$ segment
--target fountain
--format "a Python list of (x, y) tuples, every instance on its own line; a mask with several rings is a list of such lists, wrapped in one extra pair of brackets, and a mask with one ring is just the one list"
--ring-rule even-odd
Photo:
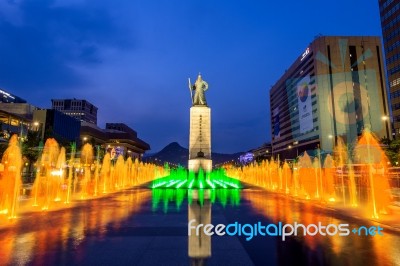
[(387, 166), (388, 160), (380, 145), (368, 128), (363, 133), (355, 148), (354, 155), (355, 153), (355, 162), (360, 164), (359, 169), (360, 174), (358, 182), (358, 186), (361, 188), (360, 192), (366, 199), (369, 208), (369, 212), (372, 213), (372, 218), (379, 218), (379, 215), (387, 213), (387, 207), (390, 203), (391, 197), (389, 183), (387, 177)]
[[(31, 194), (33, 210), (47, 210), (69, 204), (78, 199), (89, 199), (152, 181), (151, 189), (175, 189), (198, 190), (200, 200), (202, 193), (210, 193), (210, 199), (220, 198), (223, 205), (230, 191), (221, 191), (217, 189), (238, 189), (242, 187), (241, 182), (259, 186), (271, 191), (315, 202), (335, 204), (342, 203), (345, 207), (364, 208), (371, 217), (376, 218), (389, 212), (388, 206), (391, 199), (389, 183), (387, 177), (387, 159), (378, 142), (369, 131), (366, 129), (354, 149), (351, 157), (342, 140), (338, 139), (338, 144), (335, 148), (334, 156), (328, 155), (324, 159), (320, 154), (312, 159), (306, 152), (292, 168), (287, 162), (273, 160), (250, 164), (241, 168), (234, 167), (204, 172), (200, 167), (197, 173), (182, 168), (172, 169), (148, 164), (120, 156), (116, 160), (112, 160), (107, 152), (101, 162), (99, 156), (99, 148), (96, 149), (96, 157), (92, 145), (86, 143), (82, 148), (78, 162), (75, 158), (75, 146), (71, 146), (70, 158), (67, 160), (66, 150), (51, 138), (46, 141), (37, 163), (36, 177)], [(16, 136), (11, 138), (9, 146), (2, 159), (2, 177), (0, 184), (1, 214), (6, 214), (11, 218), (16, 216), (21, 183), (19, 174), (22, 160)], [(173, 198), (177, 199), (177, 205), (182, 202), (186, 193), (178, 192), (159, 192), (155, 194), (166, 193), (168, 196), (166, 202)], [(165, 198), (157, 195), (155, 198)]]
[(67, 204), (70, 203), (71, 197), (72, 186), (73, 176), (74, 171), (72, 171), (74, 164), (73, 165), (75, 158), (76, 146), (74, 142), (71, 146), (71, 157), (68, 164), (68, 168), (70, 169), (68, 172), (67, 189), (67, 193), (65, 202), (63, 202)]
[[(111, 160), (110, 154), (106, 153), (102, 162), (100, 162), (98, 146), (94, 157), (94, 151), (91, 144), (85, 144), (80, 153), (80, 158), (76, 158), (76, 147), (73, 143), (68, 161), (65, 147), (59, 146), (55, 139), (48, 138), (38, 157), (36, 175), (29, 197), (23, 207), (23, 211), (46, 211), (66, 207), (76, 200), (84, 200), (105, 195), (108, 193), (115, 192), (145, 183), (168, 175), (169, 171), (162, 167), (151, 164), (145, 164), (137, 159), (133, 161), (130, 157), (125, 160), (122, 155), (115, 161)], [(15, 135), (10, 138), (8, 149), (4, 153), (0, 167), (0, 217), (16, 218), (19, 207), (19, 198), (21, 194), (21, 176), (22, 156), (18, 141), (18, 137)]]
[(52, 205), (54, 201), (59, 201), (57, 197), (57, 193), (62, 182), (62, 176), (60, 171), (57, 167), (57, 163), (59, 155), (60, 150), (58, 144), (55, 139), (49, 137), (46, 141), (41, 155), (38, 160), (37, 167), (36, 178), (33, 185), (33, 189), (34, 201), (33, 206), (37, 207), (38, 206), (43, 210), (47, 210)]
[(173, 188), (180, 189), (178, 188), (195, 189), (205, 189), (228, 188), (241, 188), (239, 180), (231, 178), (226, 175), (225, 171), (221, 169), (217, 169), (210, 172), (206, 173), (200, 168), (197, 174), (192, 170), (186, 171), (184, 168), (180, 167), (175, 170), (172, 170), (169, 175), (162, 178), (157, 179), (152, 182), (150, 187), (154, 189), (157, 188)]
[(13, 135), (10, 140), (8, 147), (4, 153), (1, 161), (0, 172), (1, 177), (0, 180), (0, 213), (7, 215), (8, 219), (16, 218), (18, 207), (18, 198), (20, 193), (21, 181), (21, 171), (22, 161), (21, 150), (19, 146), (18, 139), (17, 135)]
[(334, 150), (333, 158), (330, 154), (323, 158), (319, 150), (313, 159), (305, 152), (291, 170), (287, 163), (281, 164), (273, 159), (240, 167), (227, 168), (226, 175), (241, 181), (261, 187), (273, 192), (319, 203), (332, 204), (340, 201), (343, 207), (357, 208), (368, 216), (375, 219), (389, 212), (389, 206), (391, 202), (391, 195), (387, 172), (388, 161), (376, 138), (367, 128), (354, 147), (354, 152), (348, 151), (342, 139), (338, 137), (338, 143)]
[(324, 163), (323, 174), (323, 189), (325, 192), (325, 199), (326, 199), (331, 202), (334, 202), (336, 198), (334, 178), (335, 174), (335, 168), (334, 161), (331, 155), (329, 154), (328, 154), (325, 159)]
[(80, 164), (81, 162), (81, 167), (83, 170), (83, 174), (81, 171), (81, 175), (78, 177), (80, 180), (80, 186), (81, 184), (80, 192), (81, 194), (79, 198), (84, 199), (88, 197), (88, 195), (92, 194), (93, 185), (92, 182), (92, 177), (93, 159), (94, 161), (93, 154), (93, 148), (91, 144), (87, 143), (83, 146), (81, 153)]

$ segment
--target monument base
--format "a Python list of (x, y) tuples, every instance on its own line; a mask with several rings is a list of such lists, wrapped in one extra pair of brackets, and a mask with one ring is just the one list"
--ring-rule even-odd
[(211, 172), (212, 170), (212, 160), (203, 158), (197, 158), (195, 159), (190, 159), (188, 162), (188, 169), (189, 171), (193, 171), (196, 173), (198, 173), (199, 169), (202, 168), (204, 172)]
[(211, 109), (206, 106), (192, 106), (190, 109), (190, 123), (189, 146), (189, 159), (188, 166), (189, 170), (193, 170), (196, 174), (200, 167), (206, 172), (211, 171), (212, 167), (211, 154)]

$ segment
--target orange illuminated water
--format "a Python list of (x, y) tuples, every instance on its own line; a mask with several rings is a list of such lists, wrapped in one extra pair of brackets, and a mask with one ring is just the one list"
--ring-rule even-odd
[[(89, 199), (125, 189), (151, 181), (169, 174), (166, 168), (150, 164), (146, 164), (137, 160), (133, 161), (129, 158), (125, 160), (122, 155), (116, 160), (111, 160), (110, 155), (106, 153), (101, 163), (99, 159), (99, 149), (95, 152), (91, 144), (85, 144), (80, 152), (80, 156), (76, 158), (75, 146), (73, 145), (68, 159), (65, 147), (60, 147), (54, 138), (47, 139), (36, 164), (36, 177), (28, 198), (21, 207), (21, 211), (45, 211), (68, 207), (73, 201)], [(20, 205), (21, 187), (21, 173), (22, 157), (17, 135), (13, 135), (10, 140), (9, 145), (3, 156), (0, 168), (0, 218), (15, 218)]]
[[(317, 251), (323, 253), (326, 261), (315, 264), (328, 265), (398, 265), (400, 258), (398, 251), (400, 240), (398, 233), (385, 232), (384, 236), (380, 237), (356, 236), (352, 235), (345, 237), (337, 235), (327, 237), (318, 234), (313, 236), (309, 235), (304, 236), (301, 232), (297, 235), (287, 240), (281, 248), (284, 249), (290, 247), (291, 243), (298, 241), (303, 244), (297, 246), (293, 253), (286, 252), (287, 255), (296, 257), (296, 253), (300, 248), (302, 253), (307, 253), (305, 256), (311, 259)], [(298, 201), (277, 193), (268, 193), (267, 191), (247, 190), (242, 190), (242, 201), (248, 201), (251, 207), (257, 213), (265, 217), (271, 223), (276, 224), (280, 222), (291, 224), (296, 222), (307, 225), (320, 223), (323, 225), (331, 224), (350, 223), (350, 228), (359, 226), (358, 223), (367, 226), (377, 224), (358, 220), (345, 221), (340, 213), (332, 214), (331, 211), (318, 204), (314, 204), (310, 201)], [(362, 251), (360, 256), (358, 251)]]
[[(326, 203), (355, 208), (365, 209), (368, 217), (378, 218), (382, 215), (390, 214), (388, 206), (391, 202), (390, 188), (387, 176), (387, 159), (377, 140), (369, 131), (366, 129), (351, 154), (340, 138), (333, 154), (323, 157), (319, 154), (313, 159), (306, 153), (293, 165), (277, 160), (264, 161), (260, 163), (255, 163), (239, 168), (227, 168), (227, 175), (274, 192), (314, 202)], [(67, 157), (65, 148), (59, 146), (55, 139), (49, 138), (46, 142), (40, 155), (37, 164), (36, 178), (30, 196), (30, 205), (25, 203), (24, 209), (42, 211), (52, 209), (62, 208), (74, 201), (88, 199), (132, 187), (168, 175), (169, 169), (151, 164), (147, 164), (131, 158), (125, 160), (122, 155), (113, 161), (107, 152), (101, 162), (99, 158), (99, 149), (94, 150), (92, 144), (85, 144), (77, 154), (73, 146)], [(13, 136), (2, 159), (0, 186), (0, 216), (13, 218), (17, 214), (21, 184), (20, 177), (22, 159), (17, 137)]]
[(20, 191), (21, 183), (21, 171), (22, 159), (21, 150), (18, 143), (18, 139), (16, 135), (13, 135), (10, 140), (8, 147), (4, 153), (1, 161), (0, 172), (0, 214), (6, 215), (9, 218), (15, 218), (17, 214), (18, 206), (18, 199)]
[(283, 163), (273, 160), (250, 164), (239, 168), (232, 167), (227, 169), (227, 175), (248, 183), (265, 188), (267, 190), (319, 203), (326, 203), (340, 207), (358, 208), (369, 218), (378, 218), (382, 215), (390, 214), (389, 207), (392, 198), (388, 178), (388, 160), (377, 139), (367, 128), (355, 146), (353, 151), (348, 150), (342, 139), (338, 138), (338, 143), (334, 150), (333, 156), (329, 155), (323, 157), (319, 151), (316, 157), (312, 158), (305, 152), (291, 168), (287, 163)]
[[(114, 207), (110, 207), (107, 198), (100, 198), (84, 202), (78, 202), (74, 207), (57, 211), (49, 215), (41, 215), (41, 213), (30, 213), (28, 218), (14, 219), (15, 226), (4, 227), (2, 233), (0, 240), (0, 265), (57, 265), (58, 256), (45, 256), (46, 253), (56, 250), (61, 253), (63, 252), (67, 253), (68, 249), (77, 249), (88, 239), (87, 234), (93, 234), (100, 239), (105, 238), (108, 231), (121, 227), (125, 220), (141, 211), (143, 205), (151, 199), (151, 191), (140, 190), (130, 191), (112, 195)], [(79, 261), (81, 254), (77, 251), (75, 260)], [(51, 220), (51, 226), (48, 225)]]
[(366, 195), (369, 211), (372, 215), (373, 218), (379, 218), (380, 214), (385, 214), (388, 212), (387, 207), (390, 204), (391, 198), (389, 182), (387, 176), (388, 171), (387, 168), (389, 160), (387, 158), (378, 141), (369, 130), (365, 130), (361, 138), (358, 142), (355, 148), (355, 157), (354, 161), (358, 164), (360, 164), (360, 175), (358, 179), (358, 185), (367, 189)]

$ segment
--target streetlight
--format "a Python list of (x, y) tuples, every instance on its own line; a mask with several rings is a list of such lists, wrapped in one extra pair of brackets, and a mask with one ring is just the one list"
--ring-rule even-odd
[(34, 121), (33, 123), (34, 129), (37, 133), (37, 137), (41, 136), (40, 137), (40, 141), (43, 141), (44, 137), (45, 125), (45, 123), (42, 123), (38, 121)]
[(386, 134), (388, 139), (390, 138), (389, 133), (389, 127), (388, 123), (389, 117), (387, 115), (383, 115), (381, 118), (385, 125), (386, 129)]
[(335, 144), (336, 140), (335, 141), (334, 137), (331, 133), (330, 135), (329, 133), (328, 138), (331, 142), (332, 154), (333, 154), (335, 148), (336, 142)]

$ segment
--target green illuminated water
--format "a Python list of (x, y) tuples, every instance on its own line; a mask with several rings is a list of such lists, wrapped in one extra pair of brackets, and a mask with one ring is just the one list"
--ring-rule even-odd
[(151, 187), (152, 189), (159, 188), (191, 189), (209, 189), (228, 188), (232, 188), (237, 189), (241, 188), (240, 181), (226, 176), (225, 171), (221, 169), (214, 170), (209, 173), (205, 173), (201, 168), (197, 174), (197, 175), (192, 171), (188, 171), (183, 168), (178, 168), (170, 170), (170, 175), (163, 178), (158, 179), (152, 182)]
[(209, 201), (213, 204), (220, 204), (224, 207), (228, 204), (232, 206), (238, 206), (240, 203), (240, 193), (241, 189), (230, 188), (206, 189), (179, 189), (171, 188), (163, 189), (157, 188), (152, 190), (152, 207), (153, 211), (157, 210), (162, 209), (165, 213), (173, 209), (179, 210), (183, 203), (186, 197), (189, 205), (195, 200), (199, 202), (200, 205), (203, 205), (205, 201)]
[(165, 212), (175, 206), (178, 211), (186, 198), (190, 205), (194, 199), (202, 205), (208, 200), (212, 203), (219, 203), (224, 207), (228, 204), (236, 206), (240, 204), (240, 191), (242, 187), (239, 180), (226, 176), (225, 171), (221, 169), (214, 170), (209, 173), (205, 173), (201, 168), (197, 174), (192, 171), (188, 171), (184, 168), (170, 169), (170, 175), (153, 181), (150, 187), (152, 188), (152, 207), (154, 211), (160, 208)]

